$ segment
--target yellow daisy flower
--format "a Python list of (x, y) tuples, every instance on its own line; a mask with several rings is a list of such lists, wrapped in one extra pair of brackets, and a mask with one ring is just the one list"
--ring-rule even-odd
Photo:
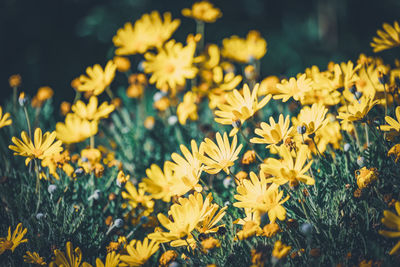
[(117, 255), (115, 251), (111, 251), (113, 252), (108, 253), (105, 260), (105, 263), (103, 263), (98, 257), (96, 260), (96, 267), (117, 267), (120, 262), (120, 256), (118, 253)]
[(276, 259), (281, 259), (287, 256), (289, 253), (291, 249), (291, 246), (287, 246), (283, 244), (280, 240), (277, 240), (274, 245), (274, 247), (272, 253), (272, 257), (274, 257)]
[(193, 92), (189, 91), (184, 95), (183, 102), (180, 103), (177, 108), (177, 113), (180, 124), (185, 125), (188, 118), (193, 121), (197, 120), (198, 118), (197, 107), (196, 103), (197, 97)]
[(65, 253), (56, 248), (54, 251), (55, 258), (49, 265), (49, 267), (65, 267), (63, 266), (72, 267), (87, 267), (92, 266), (84, 261), (81, 266), (82, 256), (81, 248), (77, 247), (74, 249), (72, 243), (68, 241), (66, 244), (66, 248)]
[(43, 136), (41, 128), (37, 128), (34, 133), (34, 138), (33, 142), (24, 130), (21, 134), (22, 140), (15, 137), (12, 138), (12, 142), (16, 145), (10, 145), (8, 149), (15, 151), (14, 155), (18, 155), (26, 157), (25, 164), (27, 165), (33, 158), (42, 159), (55, 153), (59, 153), (63, 150), (62, 145), (62, 140), (55, 141), (56, 137), (56, 132), (46, 132)]
[(3, 111), (1, 105), (0, 108), (0, 128), (7, 126), (12, 124), (12, 120), (10, 118), (10, 113), (5, 113), (3, 116)]
[(250, 142), (257, 144), (267, 144), (266, 148), (270, 148), (272, 146), (281, 144), (285, 141), (287, 137), (290, 137), (294, 135), (294, 128), (289, 126), (290, 122), (289, 115), (284, 119), (283, 115), (280, 113), (278, 124), (274, 121), (273, 117), (270, 117), (270, 124), (263, 122), (260, 124), (261, 128), (255, 129), (255, 133), (263, 138), (256, 137), (251, 139), (250, 138)]
[(71, 110), (81, 118), (90, 121), (94, 120), (98, 120), (102, 118), (107, 118), (109, 114), (113, 111), (114, 111), (115, 107), (113, 104), (108, 105), (108, 102), (103, 102), (98, 108), (98, 98), (95, 96), (91, 96), (87, 105), (85, 105), (83, 101), (79, 100), (72, 106)]
[(309, 152), (307, 145), (301, 145), (297, 153), (297, 157), (294, 159), (289, 149), (285, 146), (279, 147), (279, 154), (282, 158), (279, 160), (272, 158), (268, 158), (264, 164), (261, 164), (261, 171), (274, 177), (267, 179), (267, 182), (272, 182), (278, 185), (282, 185), (289, 182), (291, 186), (297, 186), (300, 181), (308, 185), (312, 185), (316, 182), (313, 178), (305, 174), (310, 168), (312, 164), (312, 159), (305, 167), (304, 165), (307, 159), (307, 156)]
[[(241, 124), (246, 120), (254, 115), (257, 111), (261, 109), (268, 103), (272, 96), (270, 95), (265, 96), (261, 101), (258, 100), (258, 96), (259, 84), (256, 84), (251, 93), (247, 83), (243, 87), (243, 93), (241, 93), (236, 89), (226, 95), (226, 103), (218, 105), (218, 110), (214, 111), (216, 116), (215, 121), (221, 124), (227, 125), (231, 125), (235, 122), (239, 120)], [(231, 131), (230, 136), (232, 136), (237, 133), (238, 129), (236, 127)]]
[(176, 43), (175, 40), (171, 40), (164, 45), (165, 46), (158, 51), (158, 54), (154, 54), (149, 52), (145, 54), (146, 61), (143, 63), (144, 71), (151, 74), (149, 81), (152, 84), (156, 84), (157, 89), (163, 89), (166, 85), (171, 91), (174, 95), (178, 86), (184, 86), (186, 82), (186, 79), (191, 79), (195, 77), (197, 73), (197, 69), (193, 64), (193, 59), (196, 48), (196, 42), (189, 42), (186, 47), (180, 43)]
[(230, 173), (229, 168), (234, 165), (234, 161), (238, 159), (238, 155), (241, 150), (243, 145), (241, 144), (237, 147), (237, 135), (234, 136), (231, 144), (230, 145), (227, 133), (225, 132), (222, 138), (220, 133), (218, 131), (216, 135), (217, 145), (207, 137), (202, 144), (204, 148), (204, 155), (197, 153), (196, 156), (204, 165), (205, 163), (204, 170), (211, 174), (216, 174), (223, 170), (228, 174)]
[(296, 78), (292, 77), (288, 80), (284, 79), (278, 84), (277, 83), (276, 87), (279, 92), (278, 94), (274, 95), (273, 99), (282, 99), (283, 102), (287, 102), (291, 97), (296, 101), (300, 101), (304, 98), (305, 94), (312, 90), (313, 81), (311, 79), (307, 78), (306, 74), (302, 74), (301, 76), (296, 79)]
[(297, 118), (293, 118), (293, 124), (300, 129), (297, 131), (302, 134), (306, 134), (307, 136), (311, 136), (317, 132), (320, 129), (328, 124), (329, 120), (326, 116), (328, 109), (324, 106), (320, 104), (313, 104), (311, 107), (307, 106), (303, 107), (300, 112)]
[(33, 252), (33, 253), (29, 251), (26, 251), (26, 255), (23, 256), (24, 260), (24, 262), (37, 265), (41, 265), (43, 266), (47, 264), (44, 260), (44, 258), (39, 256), (40, 255), (36, 252)]
[[(396, 200), (395, 207), (397, 214), (394, 213), (388, 210), (383, 211), (384, 217), (381, 221), (387, 227), (393, 230), (395, 231), (379, 230), (379, 234), (380, 234), (386, 237), (392, 238), (396, 238), (400, 237), (400, 230), (399, 232), (400, 226), (400, 202)], [(400, 249), (400, 240), (392, 249), (389, 254), (392, 255), (397, 251)]]
[(197, 2), (193, 4), (191, 9), (186, 8), (182, 10), (182, 14), (183, 16), (192, 18), (196, 20), (203, 21), (209, 23), (214, 23), (218, 18), (222, 17), (222, 13), (220, 9), (214, 7), (213, 4), (207, 1), (200, 1), (202, 2)]
[(14, 253), (15, 248), (19, 246), (21, 243), (25, 243), (29, 240), (27, 239), (23, 239), (23, 238), (27, 232), (27, 228), (23, 228), (22, 223), (19, 223), (11, 235), (11, 227), (8, 228), (8, 233), (7, 237), (3, 238), (4, 237), (0, 238), (0, 255), (4, 253), (6, 250), (10, 250)]
[(141, 241), (132, 240), (126, 249), (127, 249), (128, 255), (121, 255), (120, 257), (121, 261), (125, 263), (129, 266), (142, 266), (159, 248), (159, 243), (154, 240), (149, 241), (148, 237), (144, 238), (143, 242)]
[(279, 191), (279, 187), (277, 184), (267, 185), (267, 181), (263, 173), (260, 174), (260, 179), (254, 172), (250, 172), (250, 180), (244, 180), (242, 184), (237, 187), (237, 192), (240, 193), (234, 196), (234, 198), (239, 201), (233, 204), (236, 207), (245, 208), (249, 208), (253, 212), (257, 211), (261, 213), (267, 212), (271, 223), (274, 223), (276, 219), (283, 220), (286, 218), (286, 211), (282, 204), (288, 200), (289, 196), (281, 200), (283, 196), (283, 191)]
[(380, 37), (373, 37), (373, 42), (370, 43), (371, 47), (373, 47), (373, 51), (375, 52), (379, 52), (388, 49), (399, 46), (400, 44), (400, 28), (399, 24), (396, 20), (393, 25), (393, 26), (387, 23), (383, 23), (383, 29), (385, 30), (378, 30), (376, 34)]
[(393, 117), (387, 116), (385, 117), (385, 121), (389, 124), (380, 126), (380, 129), (383, 131), (395, 131), (400, 133), (400, 106), (398, 106), (395, 111), (396, 119), (392, 118)]
[(116, 66), (112, 60), (109, 60), (106, 65), (104, 69), (98, 64), (96, 64), (92, 67), (87, 67), (86, 71), (87, 75), (81, 75), (79, 78), (80, 83), (77, 88), (78, 91), (83, 92), (89, 92), (95, 95), (99, 95), (110, 85), (114, 78), (116, 70)]
[(362, 97), (359, 101), (355, 101), (347, 107), (347, 111), (343, 112), (339, 112), (337, 118), (342, 120), (341, 123), (357, 121), (363, 121), (365, 120), (367, 115), (372, 108), (378, 103), (378, 100), (373, 100), (372, 98), (368, 98)]
[(259, 31), (251, 30), (247, 35), (246, 39), (241, 38), (235, 35), (230, 37), (223, 40), (223, 44), (222, 55), (227, 58), (234, 60), (241, 63), (248, 63), (253, 60), (258, 60), (262, 58), (266, 54), (267, 50), (267, 44), (266, 40), (261, 37)]
[(125, 55), (142, 54), (152, 48), (160, 48), (173, 34), (180, 24), (180, 19), (172, 19), (171, 13), (167, 12), (163, 14), (164, 22), (158, 11), (154, 11), (149, 14), (145, 14), (133, 25), (129, 22), (124, 25), (124, 28), (119, 29), (116, 35), (112, 39), (115, 46), (118, 47), (115, 52), (116, 55)]
[(134, 209), (140, 205), (146, 209), (147, 213), (151, 213), (153, 209), (154, 205), (154, 201), (152, 200), (151, 196), (145, 194), (145, 192), (142, 188), (136, 189), (136, 187), (129, 181), (128, 181), (125, 186), (126, 191), (122, 191), (121, 194), (123, 199), (127, 199), (129, 204)]
[(59, 122), (56, 125), (56, 130), (57, 138), (60, 139), (64, 143), (68, 144), (81, 142), (92, 136), (96, 134), (98, 130), (98, 121), (89, 121), (81, 118), (77, 115), (73, 113), (68, 113), (65, 119), (65, 123)]

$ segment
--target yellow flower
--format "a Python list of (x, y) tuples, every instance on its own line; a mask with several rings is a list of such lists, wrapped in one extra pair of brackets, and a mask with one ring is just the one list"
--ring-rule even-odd
[(96, 134), (98, 130), (98, 121), (89, 121), (81, 118), (77, 115), (73, 113), (68, 113), (65, 119), (65, 123), (59, 122), (56, 125), (56, 131), (58, 139), (62, 140), (62, 142), (67, 144), (76, 143), (83, 141), (92, 136)]
[(371, 98), (367, 98), (361, 97), (360, 101), (356, 101), (348, 106), (348, 110), (345, 112), (339, 112), (337, 118), (342, 120), (341, 123), (356, 121), (363, 121), (365, 120), (367, 115), (372, 108), (378, 103), (378, 100), (374, 100)]
[(168, 213), (169, 217), (167, 217), (160, 212), (157, 216), (159, 221), (169, 232), (156, 232), (149, 234), (149, 238), (161, 243), (171, 242), (170, 245), (174, 247), (185, 246), (194, 244), (195, 241), (191, 233), (196, 227), (198, 223), (202, 221), (209, 211), (210, 207), (210, 203), (212, 198), (210, 193), (203, 202), (203, 197), (200, 193), (196, 192), (187, 198), (180, 198), (178, 202), (172, 205)]
[(50, 87), (46, 86), (39, 88), (37, 93), (32, 100), (32, 103), (31, 103), (33, 107), (40, 107), (45, 101), (49, 99), (53, 96), (54, 92)]
[(366, 187), (378, 179), (378, 173), (376, 168), (371, 168), (369, 169), (364, 166), (364, 167), (356, 171), (355, 170), (356, 181), (357, 179), (357, 184), (360, 189), (362, 189)]
[(148, 237), (144, 238), (143, 242), (134, 240), (133, 239), (127, 247), (127, 249), (128, 255), (121, 255), (120, 260), (121, 258), (121, 261), (129, 265), (130, 266), (142, 266), (159, 248), (159, 243), (154, 240), (149, 241)]
[[(246, 120), (254, 115), (257, 111), (261, 109), (268, 103), (271, 98), (271, 94), (265, 97), (260, 101), (258, 101), (258, 94), (259, 84), (255, 85), (251, 93), (249, 88), (246, 83), (243, 87), (243, 92), (242, 94), (236, 89), (226, 95), (226, 103), (218, 105), (218, 110), (214, 111), (216, 116), (215, 121), (221, 124), (228, 125), (232, 125), (233, 122), (240, 120), (241, 124)], [(230, 136), (232, 136), (237, 133), (237, 128), (235, 128), (231, 131)]]
[(122, 170), (120, 170), (117, 176), (117, 179), (118, 183), (122, 185), (128, 182), (130, 178), (130, 175), (129, 174), (127, 175), (126, 176)]
[(92, 266), (85, 262), (83, 262), (81, 266), (82, 257), (82, 253), (80, 247), (76, 247), (74, 251), (72, 243), (68, 241), (66, 244), (66, 248), (65, 253), (56, 248), (54, 251), (55, 259), (49, 265), (49, 267), (56, 267), (54, 266), (61, 267), (83, 267)]
[[(399, 133), (400, 135), (400, 106), (399, 106), (397, 107), (396, 108), (395, 113), (397, 121), (393, 118), (389, 116), (387, 116), (386, 115), (385, 120), (388, 124), (389, 125), (384, 125), (380, 126), (380, 129), (383, 131), (395, 131)], [(1, 113), (1, 107), (0, 109), (0, 115)]]
[[(400, 237), (400, 202), (396, 200), (395, 207), (397, 214), (394, 213), (388, 210), (383, 211), (384, 217), (381, 221), (387, 227), (395, 231), (379, 230), (379, 234), (380, 234), (386, 237), (392, 238), (396, 238)], [(399, 250), (400, 246), (400, 240), (392, 249), (389, 254), (392, 255), (397, 251)]]
[(7, 126), (12, 124), (12, 120), (10, 118), (10, 113), (5, 113), (3, 116), (3, 111), (1, 105), (0, 108), (0, 128)]
[(272, 251), (272, 256), (277, 259), (281, 259), (287, 256), (289, 253), (291, 249), (291, 246), (287, 246), (283, 244), (280, 240), (277, 240), (274, 245), (273, 252)]
[(0, 255), (4, 253), (6, 249), (7, 250), (11, 250), (13, 253), (15, 249), (15, 248), (21, 244), (21, 243), (25, 243), (29, 240), (23, 238), (27, 232), (27, 228), (23, 228), (22, 223), (19, 223), (11, 235), (11, 227), (8, 228), (8, 233), (7, 237), (3, 238), (4, 237), (0, 238)]
[(83, 101), (79, 100), (72, 106), (72, 111), (80, 117), (80, 118), (91, 121), (94, 120), (99, 120), (102, 118), (107, 118), (112, 111), (114, 111), (115, 107), (113, 104), (108, 105), (108, 102), (103, 102), (99, 107), (98, 104), (98, 98), (95, 96), (91, 96), (87, 105), (85, 105)]
[(241, 143), (237, 148), (237, 137), (236, 135), (233, 137), (232, 144), (229, 144), (228, 134), (224, 131), (223, 139), (218, 131), (216, 135), (217, 145), (211, 139), (207, 138), (201, 143), (204, 148), (204, 152), (207, 156), (197, 153), (196, 156), (204, 165), (205, 163), (204, 170), (211, 174), (217, 174), (223, 169), (228, 175), (230, 171), (229, 168), (234, 165), (234, 161), (238, 159), (238, 155), (241, 150), (243, 145)]
[[(226, 210), (228, 206), (222, 207), (224, 208), (218, 209), (220, 208), (218, 204), (213, 203), (208, 205), (203, 212), (202, 217), (196, 228), (200, 233), (208, 234), (211, 233), (216, 233), (220, 227), (225, 226), (223, 225), (215, 225), (224, 217), (225, 213), (225, 209)], [(207, 197), (210, 203), (213, 199), (211, 193), (209, 193)]]
[(278, 124), (274, 121), (273, 117), (270, 117), (270, 124), (263, 122), (260, 124), (261, 128), (255, 129), (255, 133), (263, 138), (258, 138), (256, 137), (251, 139), (250, 142), (257, 144), (267, 144), (266, 148), (269, 148), (274, 145), (279, 145), (283, 143), (288, 137), (293, 137), (295, 128), (289, 126), (290, 122), (289, 115), (284, 119), (283, 115), (280, 113)]
[(32, 141), (24, 130), (21, 134), (22, 140), (15, 137), (12, 138), (12, 142), (16, 145), (10, 145), (8, 149), (15, 151), (14, 155), (18, 155), (26, 157), (25, 164), (27, 165), (31, 160), (36, 158), (40, 159), (44, 159), (46, 157), (55, 153), (59, 153), (63, 150), (61, 140), (55, 141), (56, 137), (56, 132), (46, 132), (43, 136), (41, 128), (37, 128), (34, 133), (34, 141)]
[(307, 136), (311, 136), (317, 132), (321, 128), (327, 125), (329, 121), (326, 117), (328, 110), (323, 105), (319, 104), (314, 104), (310, 107), (306, 106), (302, 108), (297, 118), (293, 118), (294, 125), (298, 127), (298, 131), (302, 134), (306, 134)]
[(115, 253), (115, 251), (111, 251), (113, 252), (107, 254), (106, 259), (104, 264), (98, 257), (96, 260), (96, 267), (117, 267), (120, 261), (120, 255)]
[(18, 74), (14, 74), (16, 75), (11, 75), (9, 78), (9, 83), (10, 87), (17, 87), (21, 85), (21, 80), (22, 82), (21, 76)]
[(279, 92), (278, 94), (274, 95), (273, 99), (282, 99), (283, 102), (287, 102), (291, 97), (295, 100), (298, 101), (302, 101), (306, 93), (307, 93), (312, 90), (312, 84), (313, 84), (312, 80), (306, 77), (306, 74), (302, 74), (296, 81), (296, 78), (292, 77), (288, 80), (284, 79), (279, 84), (275, 85)]
[(183, 101), (178, 105), (177, 110), (178, 119), (180, 123), (180, 124), (185, 125), (188, 118), (193, 121), (197, 120), (198, 118), (196, 101), (197, 97), (193, 92), (189, 91), (184, 95)]
[(395, 47), (400, 45), (400, 28), (399, 24), (396, 20), (393, 25), (393, 26), (387, 23), (383, 23), (383, 29), (385, 30), (378, 30), (376, 34), (380, 37), (373, 37), (373, 42), (370, 43), (371, 47), (373, 47), (373, 52), (378, 52)]
[(77, 86), (78, 91), (85, 92), (89, 92), (95, 95), (99, 95), (110, 85), (113, 80), (115, 76), (116, 66), (110, 59), (103, 71), (102, 67), (98, 64), (96, 64), (92, 67), (87, 67), (86, 72), (88, 76), (82, 75), (79, 78), (80, 83), (78, 87)]
[(166, 43), (164, 47), (160, 49), (156, 55), (149, 52), (145, 54), (146, 61), (143, 63), (144, 71), (152, 74), (149, 80), (151, 84), (155, 83), (157, 88), (161, 89), (166, 85), (171, 91), (174, 95), (178, 86), (184, 86), (186, 82), (186, 79), (191, 79), (195, 77), (197, 73), (197, 69), (193, 64), (193, 59), (196, 48), (195, 42), (189, 42), (187, 46), (184, 46), (180, 43), (176, 43), (175, 40), (171, 40)]
[(42, 265), (42, 266), (47, 264), (44, 260), (44, 258), (39, 256), (40, 255), (36, 252), (31, 253), (30, 251), (26, 251), (26, 255), (23, 256), (24, 260), (24, 262), (37, 265)]
[(388, 157), (393, 155), (394, 157), (395, 155), (395, 162), (397, 163), (399, 161), (400, 157), (400, 144), (397, 144), (395, 145), (389, 150), (387, 156), (388, 154)]
[(211, 236), (201, 241), (201, 244), (203, 249), (206, 253), (210, 250), (216, 247), (220, 247), (221, 246), (220, 241), (216, 239)]
[(255, 162), (256, 160), (256, 155), (254, 150), (249, 150), (245, 152), (241, 161), (242, 164), (247, 165), (248, 165)]
[(233, 204), (235, 207), (246, 208), (250, 208), (253, 212), (257, 211), (263, 213), (267, 212), (271, 223), (274, 223), (276, 219), (283, 220), (286, 218), (286, 211), (282, 204), (286, 202), (290, 198), (287, 196), (282, 200), (283, 195), (283, 191), (279, 191), (279, 185), (274, 184), (267, 186), (267, 180), (262, 172), (259, 179), (254, 172), (250, 172), (250, 180), (244, 180), (242, 185), (237, 186), (237, 191), (239, 194), (233, 197), (239, 201)]
[(146, 209), (146, 213), (151, 213), (153, 209), (154, 205), (154, 202), (151, 197), (152, 196), (146, 195), (144, 190), (140, 188), (138, 189), (129, 181), (128, 181), (125, 186), (126, 192), (125, 191), (121, 192), (123, 199), (127, 199), (130, 206), (134, 209), (140, 205), (144, 208)]
[(166, 250), (161, 256), (159, 260), (160, 265), (161, 267), (165, 267), (169, 266), (170, 263), (175, 260), (178, 256), (177, 252), (173, 250)]
[(183, 16), (193, 18), (193, 19), (203, 21), (209, 23), (213, 23), (219, 18), (223, 15), (220, 9), (214, 7), (213, 4), (207, 1), (200, 1), (202, 2), (197, 2), (193, 4), (191, 9), (186, 8), (182, 10), (182, 14)]
[(227, 58), (234, 60), (241, 63), (248, 63), (254, 60), (258, 60), (262, 58), (266, 54), (267, 50), (267, 44), (266, 40), (261, 37), (259, 31), (251, 30), (247, 35), (246, 39), (241, 38), (235, 35), (230, 37), (223, 40), (223, 46), (222, 55)]
[(316, 182), (313, 178), (305, 174), (310, 168), (312, 164), (312, 159), (305, 167), (304, 165), (307, 159), (307, 154), (309, 153), (307, 145), (301, 145), (297, 153), (297, 157), (294, 159), (289, 149), (285, 146), (279, 147), (279, 153), (282, 158), (283, 159), (279, 160), (272, 158), (268, 158), (264, 164), (261, 164), (261, 171), (271, 175), (274, 177), (268, 179), (267, 182), (272, 182), (278, 185), (282, 185), (289, 182), (290, 186), (297, 186), (300, 181), (308, 185), (312, 185)]
[(266, 224), (263, 228), (263, 236), (270, 237), (275, 236), (280, 230), (279, 225), (275, 223), (268, 223), (270, 224)]
[(267, 77), (261, 81), (259, 90), (258, 92), (259, 96), (265, 95), (272, 94), (274, 95), (279, 93), (279, 91), (276, 86), (276, 85), (280, 83), (280, 81), (278, 77), (276, 76), (269, 76)]
[(52, 154), (46, 157), (42, 160), (41, 165), (44, 167), (48, 167), (49, 171), (50, 174), (57, 179), (59, 179), (59, 175), (57, 171), (58, 168), (62, 169), (70, 176), (72, 173), (71, 169), (73, 169), (73, 167), (68, 163), (70, 160), (69, 152), (67, 150), (61, 153), (60, 152)]
[(167, 12), (163, 14), (164, 20), (163, 22), (162, 19), (158, 11), (153, 11), (152, 13), (143, 15), (140, 19), (135, 22), (134, 26), (129, 22), (125, 24), (124, 28), (119, 29), (113, 38), (113, 42), (116, 47), (118, 47), (115, 52), (116, 55), (131, 55), (139, 53), (141, 54), (145, 53), (148, 49), (155, 48), (160, 48), (172, 35), (178, 27), (180, 23), (179, 19), (172, 20), (171, 13)]
[(170, 168), (174, 171), (174, 175), (176, 175), (179, 179), (181, 181), (173, 186), (176, 186), (175, 192), (180, 192), (182, 195), (188, 192), (189, 190), (194, 189), (199, 192), (203, 189), (198, 183), (202, 172), (202, 163), (200, 159), (198, 159), (197, 155), (204, 155), (204, 146), (202, 143), (198, 148), (196, 141), (192, 139), (191, 144), (192, 153), (184, 145), (180, 145), (180, 149), (184, 157), (174, 152), (171, 156), (173, 162), (167, 162)]
[(115, 56), (113, 59), (114, 62), (118, 71), (121, 72), (126, 72), (130, 69), (131, 65), (131, 64), (128, 58), (125, 57)]

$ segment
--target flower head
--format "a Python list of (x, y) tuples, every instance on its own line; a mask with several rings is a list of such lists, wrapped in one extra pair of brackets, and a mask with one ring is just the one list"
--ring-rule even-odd
[(144, 71), (151, 74), (149, 82), (153, 85), (155, 82), (157, 89), (162, 89), (166, 86), (170, 89), (173, 94), (176, 92), (178, 86), (184, 86), (187, 79), (193, 79), (197, 73), (197, 69), (193, 64), (193, 59), (196, 48), (195, 42), (189, 42), (187, 46), (184, 46), (180, 43), (176, 43), (173, 39), (172, 41), (167, 42), (163, 48), (158, 51), (158, 54), (154, 54), (149, 52), (145, 54), (146, 61), (143, 63)]
[(364, 166), (364, 167), (356, 171), (355, 174), (357, 182), (358, 187), (361, 189), (365, 188), (366, 187), (378, 179), (378, 173), (376, 168), (371, 168), (369, 169)]
[(196, 103), (197, 97), (193, 92), (189, 91), (184, 95), (183, 102), (180, 103), (177, 108), (177, 113), (179, 122), (183, 125), (185, 125), (188, 118), (193, 121), (197, 120), (198, 118), (197, 107)]
[(26, 255), (23, 256), (24, 260), (24, 262), (37, 265), (42, 265), (42, 266), (47, 264), (44, 260), (44, 258), (39, 256), (40, 255), (36, 252), (33, 252), (33, 253), (29, 251), (26, 251)]
[(277, 259), (281, 259), (287, 256), (289, 253), (291, 249), (291, 246), (287, 246), (283, 244), (280, 240), (279, 240), (275, 242), (274, 247), (272, 254), (273, 257)]
[(280, 84), (277, 84), (276, 87), (279, 91), (279, 93), (275, 95), (274, 94), (274, 99), (282, 99), (283, 102), (287, 102), (291, 97), (295, 100), (298, 101), (302, 101), (306, 93), (312, 90), (312, 80), (306, 77), (306, 74), (302, 74), (297, 80), (293, 77), (292, 76), (289, 80), (283, 79)]
[(26, 157), (25, 164), (27, 165), (33, 159), (43, 159), (46, 157), (55, 153), (59, 153), (63, 150), (61, 140), (55, 141), (56, 137), (56, 132), (46, 132), (43, 136), (41, 128), (37, 128), (34, 133), (34, 138), (33, 142), (24, 130), (21, 134), (22, 140), (15, 137), (12, 138), (12, 142), (15, 144), (8, 147), (12, 150), (15, 151), (14, 155), (18, 155)]
[(81, 118), (90, 121), (96, 120), (100, 120), (102, 118), (107, 118), (109, 114), (113, 111), (114, 111), (115, 107), (112, 103), (109, 106), (107, 102), (103, 102), (99, 107), (98, 104), (98, 98), (95, 96), (91, 96), (87, 105), (85, 105), (83, 101), (79, 100), (72, 106), (71, 110)]
[(222, 16), (222, 13), (220, 9), (214, 7), (213, 4), (207, 1), (200, 1), (202, 2), (197, 2), (193, 4), (191, 9), (186, 8), (182, 10), (182, 15), (186, 17), (190, 17), (197, 20), (203, 21), (208, 23), (212, 23)]
[(383, 23), (383, 29), (385, 30), (378, 30), (376, 34), (380, 37), (374, 37), (372, 42), (370, 44), (373, 49), (374, 52), (378, 52), (395, 47), (400, 45), (400, 28), (399, 24), (396, 20), (393, 25), (393, 26), (387, 23)]
[(241, 63), (248, 63), (253, 60), (258, 60), (262, 58), (266, 54), (267, 50), (267, 44), (266, 40), (261, 37), (259, 31), (251, 30), (247, 35), (246, 39), (241, 38), (235, 35), (230, 37), (223, 40), (223, 46), (222, 55), (227, 58), (237, 61)]
[(120, 257), (121, 261), (129, 265), (130, 266), (141, 266), (159, 249), (159, 245), (157, 241), (153, 240), (149, 241), (148, 237), (144, 238), (143, 242), (139, 240), (140, 241), (132, 240), (130, 243), (127, 247), (127, 249), (128, 255), (121, 255)]
[(347, 122), (360, 121), (364, 121), (369, 112), (378, 102), (378, 100), (374, 100), (371, 98), (366, 98), (362, 97), (359, 101), (355, 101), (350, 105), (348, 106), (348, 110), (344, 112), (339, 112), (337, 118), (342, 120), (341, 122), (342, 124)]
[(73, 113), (68, 113), (65, 119), (65, 123), (59, 122), (56, 125), (56, 130), (57, 138), (61, 140), (66, 144), (77, 143), (83, 141), (92, 136), (96, 134), (98, 130), (98, 121), (92, 120), (94, 121), (89, 121), (81, 118), (77, 115)]
[(123, 199), (127, 199), (131, 207), (134, 209), (140, 205), (146, 209), (146, 213), (150, 213), (153, 209), (154, 205), (154, 202), (151, 197), (152, 196), (146, 195), (144, 190), (140, 188), (138, 189), (129, 181), (128, 181), (125, 186), (126, 191), (123, 191), (121, 194), (123, 198)]
[(0, 238), (0, 255), (4, 253), (6, 249), (7, 250), (11, 250), (13, 253), (15, 249), (15, 248), (19, 246), (21, 243), (25, 243), (29, 240), (23, 238), (27, 232), (27, 228), (23, 228), (22, 223), (19, 223), (11, 235), (11, 227), (8, 228), (8, 233), (7, 237), (3, 238), (4, 237)]
[(234, 161), (238, 159), (238, 155), (242, 148), (242, 143), (237, 147), (237, 135), (234, 136), (231, 145), (229, 142), (228, 136), (226, 132), (224, 133), (222, 138), (219, 132), (216, 135), (217, 145), (210, 139), (206, 137), (205, 141), (201, 143), (204, 148), (204, 155), (199, 153), (195, 156), (205, 165), (204, 168), (205, 171), (211, 174), (217, 174), (223, 169), (228, 175), (230, 171), (229, 168), (234, 165)]
[(266, 149), (274, 145), (278, 145), (283, 143), (286, 139), (286, 138), (290, 137), (294, 135), (294, 128), (292, 127), (289, 128), (290, 120), (288, 115), (285, 119), (281, 113), (278, 119), (280, 120), (276, 123), (273, 118), (274, 117), (270, 117), (270, 124), (263, 122), (260, 124), (261, 128), (254, 129), (256, 134), (263, 138), (254, 137), (249, 141), (256, 144), (267, 144)]
[(302, 108), (297, 118), (293, 118), (294, 125), (297, 127), (305, 127), (305, 131), (301, 133), (309, 136), (314, 134), (320, 129), (328, 124), (329, 120), (326, 116), (328, 109), (324, 106), (320, 104), (314, 104), (310, 107), (306, 106)]
[(103, 263), (98, 257), (96, 260), (96, 267), (117, 267), (120, 262), (120, 256), (118, 253), (117, 255), (115, 251), (111, 251), (113, 252), (108, 253), (105, 260), (105, 263)]
[[(380, 128), (381, 130), (386, 131), (394, 131), (400, 134), (400, 106), (398, 106), (395, 111), (396, 119), (392, 118), (393, 117), (387, 116), (385, 117), (385, 121), (389, 124), (387, 125), (382, 125)], [(1, 108), (0, 110), (1, 112)]]
[(87, 67), (86, 71), (87, 75), (81, 75), (79, 78), (80, 83), (77, 88), (78, 91), (85, 92), (89, 92), (95, 95), (99, 95), (110, 85), (114, 78), (116, 70), (116, 66), (112, 60), (109, 60), (103, 71), (102, 67), (98, 64), (96, 64), (92, 67)]
[[(394, 213), (388, 210), (383, 211), (384, 217), (381, 221), (382, 221), (383, 225), (395, 231), (380, 230), (379, 233), (380, 234), (386, 237), (392, 238), (396, 238), (400, 237), (400, 202), (396, 201), (395, 206), (395, 207), (397, 214)], [(400, 240), (392, 249), (389, 254), (392, 255), (397, 251), (400, 249)]]
[(169, 39), (178, 27), (180, 23), (179, 19), (172, 20), (171, 13), (167, 12), (163, 14), (164, 22), (158, 11), (154, 11), (149, 14), (145, 14), (133, 25), (129, 22), (124, 25), (124, 28), (119, 29), (113, 38), (113, 42), (116, 47), (118, 47), (115, 52), (116, 55), (125, 55), (142, 54), (152, 48), (159, 48), (163, 46), (164, 42)]
[[(55, 249), (54, 251), (55, 259), (48, 265), (51, 267), (56, 267), (54, 266), (62, 267), (66, 266), (67, 267), (81, 267), (82, 255), (81, 249), (77, 246), (74, 250), (72, 243), (68, 241), (66, 244), (65, 254), (61, 251), (59, 249)], [(86, 262), (82, 262), (82, 266), (88, 266)]]
[(0, 108), (0, 128), (7, 126), (12, 124), (12, 120), (10, 118), (10, 113), (4, 113), (3, 115), (3, 111), (1, 105)]

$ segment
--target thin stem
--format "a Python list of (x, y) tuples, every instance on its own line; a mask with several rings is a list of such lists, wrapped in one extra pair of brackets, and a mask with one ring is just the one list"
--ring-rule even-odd
[(24, 105), (23, 109), (24, 108), (25, 117), (27, 122), (29, 136), (32, 141), (32, 133), (30, 121), (26, 106)]
[(322, 158), (323, 156), (319, 150), (314, 138), (314, 136), (312, 136), (312, 139), (311, 137), (313, 143), (315, 147), (319, 157)]
[(92, 150), (95, 146), (95, 142), (94, 135), (90, 136), (90, 148), (92, 148)]
[(239, 128), (239, 131), (244, 139), (245, 139), (246, 142), (255, 153), (256, 156), (258, 160), (262, 163), (264, 162), (261, 157), (256, 151), (254, 148), (253, 144), (250, 141), (245, 135), (242, 130), (242, 128)]
[(114, 96), (109, 86), (105, 89), (105, 90), (107, 94), (110, 98), (112, 101), (114, 98)]
[(198, 44), (198, 52), (200, 52), (202, 51), (204, 47), (205, 31), (205, 23), (203, 21), (197, 20), (196, 21), (196, 32), (197, 34), (201, 34), (201, 38)]
[(13, 87), (13, 102), (14, 114), (16, 111), (17, 103), (17, 99), (18, 87), (14, 86), (16, 87)]
[(384, 88), (385, 104), (385, 116), (389, 115), (388, 114), (388, 98), (386, 89), (386, 85), (384, 82), (383, 86)]
[(81, 93), (80, 92), (76, 90), (75, 93), (76, 91), (75, 97), (73, 101), (73, 103), (74, 103), (80, 99), (81, 95)]
[(368, 127), (367, 123), (364, 124), (365, 133), (367, 145), (368, 148), (370, 146), (369, 135), (368, 131)]
[(358, 150), (361, 151), (361, 148), (360, 141), (356, 126), (353, 120), (352, 123), (353, 126), (356, 139)]

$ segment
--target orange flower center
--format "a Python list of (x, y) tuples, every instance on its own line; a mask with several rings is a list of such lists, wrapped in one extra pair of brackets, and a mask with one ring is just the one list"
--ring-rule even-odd
[(43, 155), (44, 152), (42, 150), (35, 148), (32, 150), (32, 154), (37, 158), (38, 158)]
[(175, 66), (172, 64), (167, 64), (165, 69), (167, 73), (173, 73), (175, 69)]
[(6, 241), (5, 240), (3, 244), (3, 248), (4, 250), (11, 249), (13, 246), (13, 242), (11, 240), (7, 240)]

